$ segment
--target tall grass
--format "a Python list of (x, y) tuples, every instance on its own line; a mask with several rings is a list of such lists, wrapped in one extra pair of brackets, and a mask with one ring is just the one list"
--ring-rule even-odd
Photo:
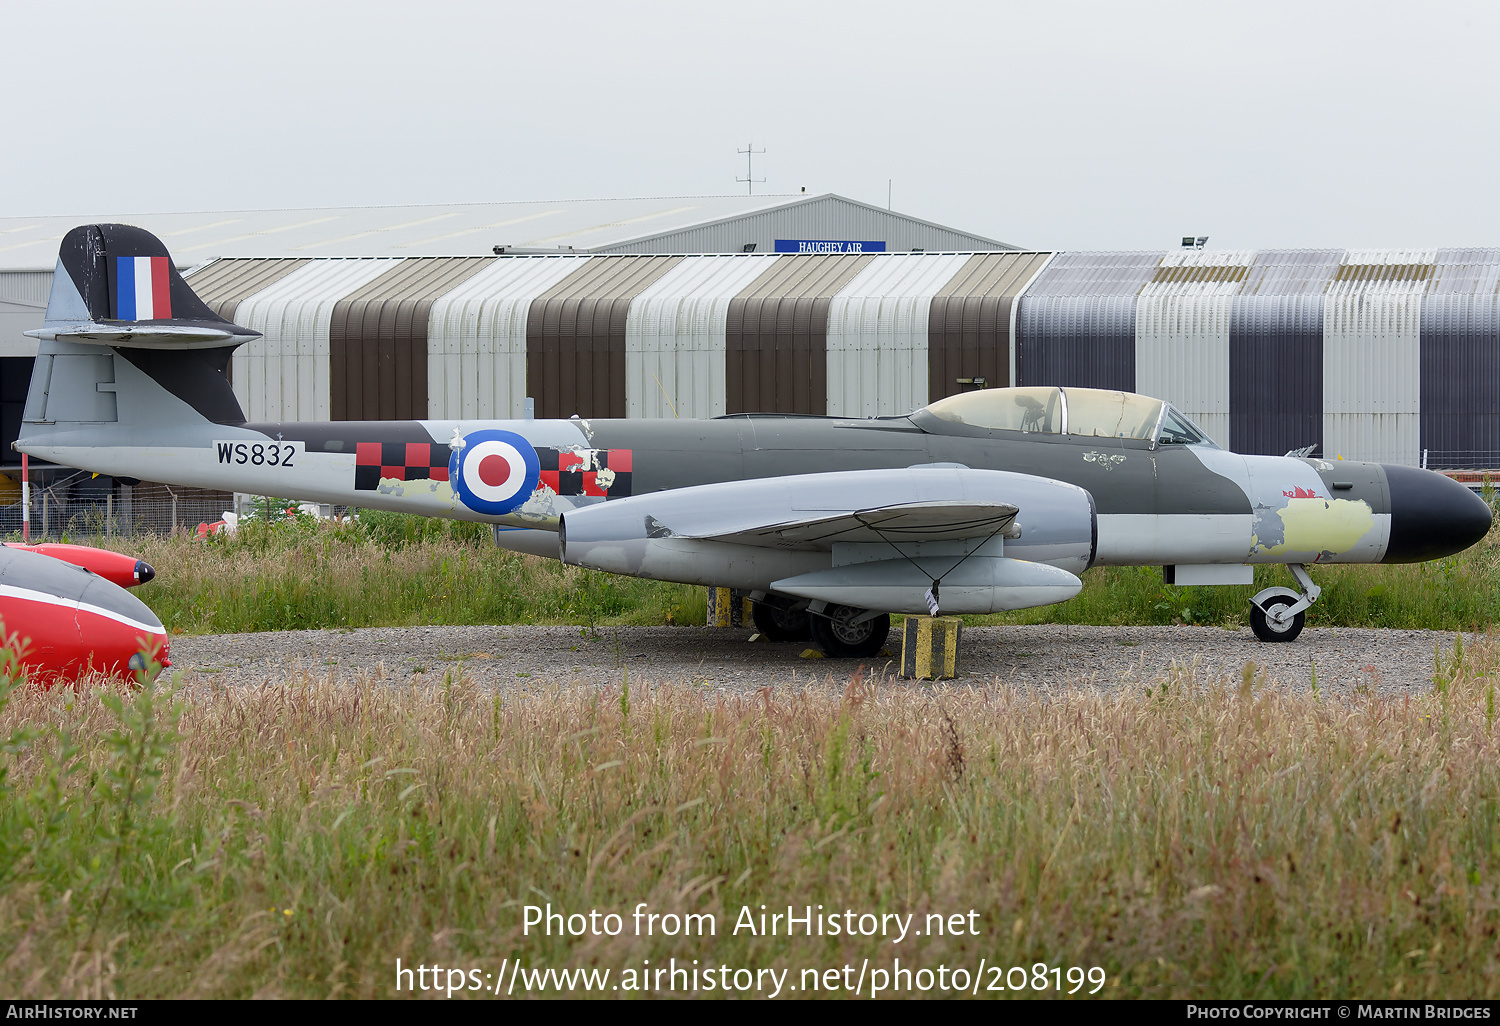
[[(0, 902), (0, 974), (25, 996), (395, 996), (395, 961), (501, 973), (507, 958), (536, 966), (622, 968), (679, 961), (789, 970), (905, 966), (1103, 967), (1109, 996), (1308, 997), (1500, 996), (1500, 744), (1494, 720), (1500, 639), (1443, 654), (1428, 694), (1394, 700), (1365, 695), (1338, 704), (1266, 681), (1251, 665), (1236, 679), (1207, 680), (1189, 668), (1146, 686), (1041, 692), (1007, 685), (945, 689), (863, 679), (728, 697), (670, 685), (494, 694), (460, 679), (415, 689), (376, 680), (296, 677), (277, 687), (74, 693), (14, 692), (0, 720), (9, 795), (0, 806), (5, 875)], [(977, 914), (978, 936), (770, 938), (730, 933), (742, 905), (870, 912)], [(715, 913), (713, 937), (525, 935), (522, 907), (551, 903), (554, 909)]]
[(703, 589), (620, 577), (563, 565), (559, 561), (516, 554), (494, 547), (488, 526), (365, 510), (357, 521), (324, 525), (309, 517), (245, 524), (233, 538), (217, 537), (205, 541), (189, 536), (138, 539), (129, 549), (157, 567), (158, 579), (136, 592), (174, 633), (206, 633), (433, 624), (541, 623), (578, 625), (704, 623), (707, 601)]

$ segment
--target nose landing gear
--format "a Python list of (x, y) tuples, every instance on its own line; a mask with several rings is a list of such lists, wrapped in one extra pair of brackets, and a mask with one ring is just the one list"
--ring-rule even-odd
[(1253, 632), (1262, 642), (1271, 643), (1291, 642), (1299, 636), (1305, 624), (1305, 612), (1320, 596), (1321, 588), (1315, 584), (1303, 564), (1288, 564), (1288, 568), (1303, 590), (1297, 591), (1282, 587), (1274, 587), (1263, 590), (1251, 598), (1250, 622)]

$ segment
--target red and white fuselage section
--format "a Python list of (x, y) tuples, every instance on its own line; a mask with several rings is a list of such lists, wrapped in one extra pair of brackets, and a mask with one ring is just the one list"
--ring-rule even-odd
[(6, 646), (18, 652), (20, 667), (35, 681), (47, 687), (97, 674), (129, 682), (155, 662), (168, 666), (168, 637), (160, 621), (145, 604), (114, 583), (86, 569), (52, 557), (10, 546), (0, 546), (0, 626)]

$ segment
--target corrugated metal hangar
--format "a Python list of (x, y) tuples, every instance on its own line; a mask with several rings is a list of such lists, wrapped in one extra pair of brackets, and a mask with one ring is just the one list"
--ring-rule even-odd
[(1169, 399), (1195, 418), (1216, 441), (1237, 451), (1277, 454), (1311, 445), (1330, 456), (1445, 466), (1471, 466), (1500, 456), (1500, 250), (1100, 253), (964, 253), (220, 260), (188, 279), (222, 315), (266, 333), (232, 358), (233, 383), (250, 420), (520, 417), (530, 395), (538, 417), (699, 417), (754, 411), (861, 417), (898, 414), (969, 387), (1065, 384), (1134, 390)]

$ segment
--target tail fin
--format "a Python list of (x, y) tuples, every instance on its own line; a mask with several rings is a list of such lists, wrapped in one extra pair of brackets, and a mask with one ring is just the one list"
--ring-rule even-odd
[[(77, 226), (63, 238), (43, 328), (26, 333), (42, 340), (24, 412), (19, 450), (82, 425), (93, 431), (106, 424), (170, 432), (185, 424), (238, 424), (245, 420), (226, 373), (234, 347), (258, 337), (261, 333), (233, 324), (212, 311), (177, 273), (163, 243), (149, 232), (123, 224)], [(125, 437), (116, 429), (111, 437)]]
[(163, 243), (149, 232), (129, 225), (103, 224), (76, 227), (63, 238), (43, 328), (26, 333), (43, 340), (61, 340), (138, 348), (176, 349), (234, 347), (260, 334), (222, 319), (198, 298), (176, 270)]

